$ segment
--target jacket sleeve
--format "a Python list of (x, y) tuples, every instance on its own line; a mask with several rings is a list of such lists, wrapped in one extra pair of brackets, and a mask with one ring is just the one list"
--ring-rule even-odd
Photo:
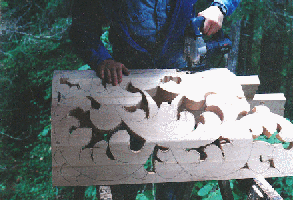
[(77, 52), (86, 63), (90, 65), (93, 70), (96, 66), (104, 60), (113, 58), (111, 56), (101, 41), (100, 38), (103, 32), (102, 30), (103, 24), (107, 23), (107, 18), (106, 18), (98, 0), (75, 0), (73, 5), (72, 14), (72, 23), (69, 35), (74, 47), (76, 48)]
[(240, 2), (240, 0), (213, 0), (215, 1), (211, 4), (213, 5), (214, 3), (218, 3), (222, 5), (226, 8), (227, 11), (226, 16), (228, 16), (232, 14), (235, 10)]

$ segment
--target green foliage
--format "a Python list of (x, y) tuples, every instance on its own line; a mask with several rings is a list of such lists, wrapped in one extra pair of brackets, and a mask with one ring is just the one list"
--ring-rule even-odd
[(95, 200), (99, 200), (96, 198), (96, 187), (94, 186), (91, 186), (87, 187), (87, 188), (85, 192), (85, 199)]
[(136, 200), (150, 200), (154, 199), (154, 191), (152, 190), (146, 190), (142, 192), (139, 192), (136, 198)]
[(109, 31), (110, 27), (103, 27), (103, 29), (104, 33), (102, 34), (100, 38), (103, 43), (105, 47), (109, 52), (110, 53), (112, 53), (112, 45), (110, 43), (109, 38), (108, 40), (109, 36)]
[[(54, 70), (76, 69), (82, 65), (82, 61), (72, 52), (72, 48), (67, 34), (71, 21), (69, 16), (56, 15), (54, 20), (49, 22), (50, 13), (55, 11), (62, 5), (62, 1), (46, 1), (47, 3), (35, 1), (23, 1), (17, 4), (17, 1), (10, 1), (5, 5), (12, 8), (3, 13), (3, 19), (13, 21), (13, 16), (19, 19), (16, 25), (7, 27), (6, 34), (0, 36), (2, 43), (1, 49), (0, 82), (1, 82), (0, 101), (0, 149), (2, 153), (0, 157), (1, 162), (0, 171), (1, 178), (0, 185), (0, 199), (55, 199), (57, 198), (72, 199), (72, 188), (64, 187), (52, 187), (52, 164), (50, 126), (51, 89), (52, 75)], [(51, 11), (45, 10), (46, 6), (50, 7)], [(53, 4), (57, 5), (55, 10)]]
[(207, 195), (213, 190), (214, 186), (214, 185), (212, 182), (211, 184), (207, 184), (200, 189), (197, 193), (198, 195), (202, 197)]
[[(282, 144), (284, 148), (288, 148), (290, 144), (289, 142), (282, 142), (275, 136), (279, 133), (276, 131), (272, 136), (268, 138), (268, 137), (262, 134), (263, 135), (261, 135), (257, 138), (254, 140), (256, 141), (258, 140), (267, 142), (271, 144), (278, 144), (282, 143)], [(289, 119), (286, 120), (290, 121)], [(293, 124), (293, 121), (292, 122)]]
[(270, 181), (275, 190), (281, 195), (283, 199), (288, 200), (289, 200), (293, 199), (293, 191), (292, 187), (293, 181), (293, 177), (274, 177), (276, 178), (271, 178)]
[(1, 0), (0, 3), (0, 8), (1, 10), (4, 9), (8, 8), (8, 3), (4, 1)]

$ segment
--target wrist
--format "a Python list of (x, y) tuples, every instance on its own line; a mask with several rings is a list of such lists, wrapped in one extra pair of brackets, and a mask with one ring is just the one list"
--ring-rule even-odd
[(224, 16), (226, 16), (228, 11), (225, 5), (218, 2), (214, 2), (210, 5), (213, 6), (217, 6)]

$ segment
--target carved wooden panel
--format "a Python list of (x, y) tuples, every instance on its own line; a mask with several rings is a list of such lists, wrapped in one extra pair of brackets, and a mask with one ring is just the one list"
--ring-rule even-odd
[[(123, 81), (119, 86), (103, 85), (93, 71), (55, 71), (53, 80), (52, 103), (52, 152), (53, 186), (73, 186), (152, 183), (165, 182), (176, 182), (206, 180), (217, 180), (251, 178), (260, 175), (265, 177), (280, 176), (293, 175), (293, 150), (283, 148), (282, 144), (271, 144), (253, 139), (262, 134), (270, 137), (274, 132), (279, 131), (277, 137), (282, 141), (293, 142), (293, 125), (281, 116), (285, 102), (283, 96), (278, 94), (269, 97), (261, 95), (255, 95), (259, 82), (257, 77), (237, 77), (226, 69), (214, 69), (208, 71), (192, 74), (180, 73), (175, 70), (132, 70), (128, 77), (124, 77)], [(152, 169), (145, 168), (146, 161), (152, 159)]]

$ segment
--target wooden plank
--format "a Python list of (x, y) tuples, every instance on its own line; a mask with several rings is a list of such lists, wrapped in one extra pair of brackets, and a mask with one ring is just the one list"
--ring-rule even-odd
[[(168, 182), (181, 182), (201, 180), (223, 180), (245, 178), (252, 178), (259, 174), (265, 177), (293, 175), (292, 165), (292, 150), (283, 148), (282, 146), (253, 141), (253, 138), (265, 133), (269, 138), (275, 131), (279, 131), (278, 137), (280, 141), (293, 142), (291, 131), (293, 125), (282, 117), (270, 111), (270, 106), (276, 106), (270, 101), (279, 101), (268, 96), (262, 96), (268, 99), (264, 106), (258, 106), (253, 110), (250, 104), (258, 101), (258, 95), (254, 95), (254, 100), (246, 101), (255, 94), (258, 77), (245, 77), (239, 78), (225, 69), (214, 69), (209, 71), (192, 74), (179, 73), (174, 70), (133, 70), (130, 76), (124, 78), (120, 86), (105, 85), (97, 78), (93, 71), (56, 71), (52, 83), (53, 88), (52, 101), (52, 151), (53, 185), (58, 186), (71, 186), (131, 184)], [(145, 164), (152, 154), (153, 159), (152, 171), (145, 170)]]
[(284, 106), (286, 102), (286, 99), (283, 93), (273, 93), (271, 94), (255, 94), (253, 100), (249, 100), (248, 102), (250, 103), (251, 107), (250, 107), (251, 109), (255, 107), (256, 106), (263, 105), (267, 106), (270, 110), (272, 112), (281, 116), (284, 116), (284, 110), (285, 110)]
[(237, 78), (242, 87), (245, 96), (247, 100), (251, 100), (255, 98), (254, 97), (258, 88), (258, 87), (260, 84), (260, 83), (259, 79), (257, 75), (252, 75), (250, 76), (237, 76)]

